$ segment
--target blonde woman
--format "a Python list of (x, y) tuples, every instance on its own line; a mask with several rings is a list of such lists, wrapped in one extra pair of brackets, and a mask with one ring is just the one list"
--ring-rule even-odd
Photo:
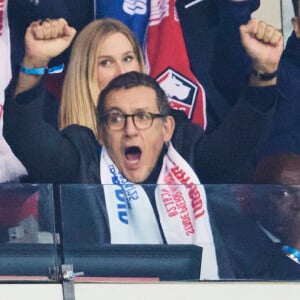
[[(73, 44), (69, 62), (64, 81), (58, 122), (60, 130), (71, 124), (76, 124), (85, 126), (91, 128), (95, 135), (99, 138), (96, 125), (96, 110), (98, 95), (111, 79), (122, 73), (133, 71), (145, 72), (143, 55), (137, 40), (134, 35), (128, 27), (119, 21), (108, 18), (92, 21), (79, 33)], [(26, 49), (24, 58), (21, 67), (16, 90), (16, 95), (39, 84), (50, 60), (64, 51), (71, 43), (77, 31), (68, 25), (64, 19), (47, 19), (43, 22), (37, 21), (32, 23), (27, 29), (25, 37), (25, 43)]]

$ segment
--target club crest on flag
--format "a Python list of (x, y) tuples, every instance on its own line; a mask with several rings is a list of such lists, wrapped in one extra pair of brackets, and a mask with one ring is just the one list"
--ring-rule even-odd
[(198, 88), (196, 84), (195, 84), (189, 79), (171, 68), (168, 68), (156, 78), (157, 81), (165, 92), (169, 100), (170, 106), (175, 109), (183, 110), (190, 119), (192, 117), (195, 104), (197, 98)]

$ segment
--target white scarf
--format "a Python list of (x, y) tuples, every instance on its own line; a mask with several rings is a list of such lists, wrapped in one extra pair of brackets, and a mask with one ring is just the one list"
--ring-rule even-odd
[[(218, 270), (215, 249), (207, 208), (205, 191), (198, 178), (190, 166), (180, 155), (169, 142), (167, 154), (164, 157), (162, 166), (155, 191), (155, 199), (161, 224), (166, 240), (168, 244), (193, 244), (203, 247), (203, 251), (201, 271), (200, 279), (218, 279)], [(156, 218), (148, 196), (141, 185), (130, 183), (119, 171), (109, 157), (105, 148), (101, 148), (100, 171), (101, 181), (104, 186), (105, 201), (109, 219), (109, 223), (111, 234), (111, 243), (117, 243), (162, 244), (162, 239)]]
[(11, 73), (10, 44), (10, 35), (8, 19), (7, 14), (7, 7), (8, 1), (4, 0), (5, 1), (0, 1), (0, 13), (2, 16), (2, 22), (0, 25), (0, 52), (1, 56), (0, 61), (0, 124), (0, 183), (19, 181), (19, 177), (27, 174), (26, 169), (13, 153), (10, 148), (3, 136), (3, 118), (4, 112), (3, 108), (5, 95), (4, 91), (7, 86), (8, 85), (12, 75)]

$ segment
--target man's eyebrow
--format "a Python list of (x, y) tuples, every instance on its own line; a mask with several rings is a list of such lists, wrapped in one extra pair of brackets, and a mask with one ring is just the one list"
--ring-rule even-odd
[(133, 111), (136, 112), (147, 112), (151, 111), (149, 108), (145, 107), (139, 107), (141, 108), (137, 108)]
[(109, 108), (105, 111), (106, 113), (107, 114), (113, 111), (119, 112), (123, 113), (122, 109), (118, 107), (111, 107)]
[[(151, 109), (147, 106), (143, 107), (138, 107), (133, 110), (134, 113), (141, 112), (151, 112), (154, 110), (152, 109)], [(106, 109), (106, 111), (107, 113), (113, 111), (118, 111), (123, 113), (123, 111), (120, 107), (114, 106), (112, 106)]]

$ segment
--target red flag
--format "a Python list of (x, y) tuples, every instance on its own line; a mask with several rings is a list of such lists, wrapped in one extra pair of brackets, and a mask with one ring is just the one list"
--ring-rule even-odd
[(157, 80), (165, 91), (169, 99), (171, 106), (176, 109), (184, 110), (189, 119), (205, 128), (206, 126), (206, 111), (205, 91), (192, 72), (190, 66), (183, 35), (176, 9), (176, 0), (151, 0), (151, 4), (150, 17), (148, 26), (146, 50), (147, 60), (149, 67), (150, 75)]
[(19, 222), (20, 222), (30, 216), (33, 216), (38, 221), (38, 210), (39, 194), (40, 193), (36, 192), (31, 195), (25, 197), (21, 194), (15, 193), (1, 193), (0, 198), (0, 226), (17, 226)]

